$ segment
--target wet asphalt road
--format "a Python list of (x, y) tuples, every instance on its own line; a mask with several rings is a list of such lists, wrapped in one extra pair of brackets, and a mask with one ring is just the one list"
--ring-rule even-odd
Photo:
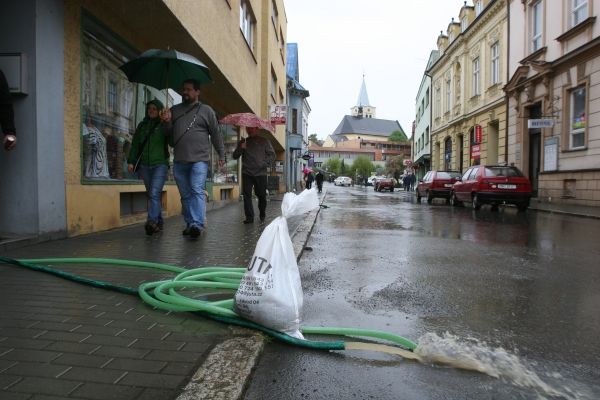
[(487, 206), (476, 212), (466, 208), (452, 208), (439, 199), (431, 205), (417, 204), (413, 197), (404, 192), (376, 193), (370, 188), (357, 187), (343, 188), (328, 185), (325, 203), (329, 208), (321, 210), (308, 245), (314, 250), (305, 252), (299, 264), (304, 292), (304, 325), (356, 327), (389, 331), (417, 341), (428, 333), (435, 333), (434, 339), (446, 335), (445, 349), (456, 343), (461, 357), (474, 348), (490, 359), (480, 362), (492, 369), (501, 366), (498, 378), (456, 368), (404, 360), (396, 356), (370, 352), (330, 352), (308, 351), (274, 342), (268, 343), (244, 399), (535, 399), (543, 398), (599, 399), (600, 393), (600, 220), (536, 212), (518, 213), (511, 207), (493, 213)]

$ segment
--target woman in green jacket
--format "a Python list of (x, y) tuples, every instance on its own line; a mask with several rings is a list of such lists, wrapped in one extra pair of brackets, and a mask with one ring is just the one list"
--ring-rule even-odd
[(137, 171), (143, 179), (149, 201), (147, 222), (145, 226), (146, 235), (151, 235), (161, 230), (163, 225), (161, 206), (161, 198), (163, 187), (167, 177), (169, 162), (169, 157), (167, 140), (161, 127), (159, 115), (165, 106), (158, 100), (154, 99), (146, 104), (146, 116), (139, 124), (134, 134), (130, 151), (127, 160), (129, 173), (134, 172), (134, 166), (139, 159)]

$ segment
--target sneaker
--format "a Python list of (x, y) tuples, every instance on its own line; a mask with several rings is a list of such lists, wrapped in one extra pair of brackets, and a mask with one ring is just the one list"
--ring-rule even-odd
[(252, 218), (245, 218), (247, 219), (243, 220), (243, 223), (246, 224), (250, 224), (254, 222), (254, 219)]
[(145, 230), (146, 234), (150, 236), (160, 230), (156, 222), (152, 221), (148, 221), (145, 226)]
[(189, 236), (192, 238), (196, 238), (201, 235), (202, 229), (197, 226), (194, 225), (189, 228)]

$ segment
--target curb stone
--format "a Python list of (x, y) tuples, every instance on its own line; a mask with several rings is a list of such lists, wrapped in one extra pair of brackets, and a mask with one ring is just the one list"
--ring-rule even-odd
[[(241, 399), (248, 382), (262, 352), (267, 338), (263, 335), (248, 329), (236, 327), (230, 327), (236, 337), (227, 340), (217, 345), (211, 350), (203, 364), (201, 365), (183, 391), (175, 400), (198, 400), (202, 399), (221, 400), (237, 400)], [(297, 260), (299, 261), (313, 228), (321, 206), (307, 214), (307, 215), (291, 235), (294, 250)], [(319, 205), (323, 203), (326, 196), (326, 191), (320, 200)]]

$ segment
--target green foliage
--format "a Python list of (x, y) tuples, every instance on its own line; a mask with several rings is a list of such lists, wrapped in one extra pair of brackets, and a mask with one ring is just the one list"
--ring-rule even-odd
[(388, 138), (389, 141), (399, 142), (404, 141), (408, 141), (408, 140), (404, 132), (397, 130), (393, 132), (392, 133)]
[(323, 140), (318, 139), (317, 134), (315, 133), (312, 134), (308, 136), (308, 141), (313, 144), (315, 144), (319, 146), (322, 146), (324, 142)]
[(333, 173), (337, 176), (340, 176), (340, 172), (342, 163), (340, 159), (338, 158), (331, 158), (324, 162), (321, 168), (331, 173)]
[(358, 175), (362, 177), (367, 177), (371, 175), (371, 172), (375, 170), (375, 167), (368, 157), (364, 156), (358, 156), (354, 161), (351, 167), (352, 177)]
[(391, 175), (397, 179), (403, 174), (405, 167), (403, 161), (404, 161), (403, 156), (398, 156), (390, 158), (386, 162), (385, 167), (385, 171), (386, 175)]

